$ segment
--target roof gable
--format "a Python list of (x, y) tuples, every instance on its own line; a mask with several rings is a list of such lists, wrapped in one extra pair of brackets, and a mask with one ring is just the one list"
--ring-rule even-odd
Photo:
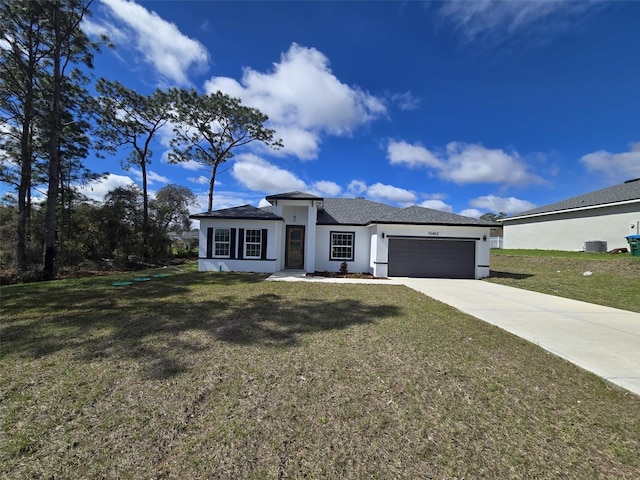
[(270, 202), (277, 200), (318, 200), (322, 201), (324, 197), (321, 197), (303, 192), (298, 191), (290, 192), (272, 195), (265, 197), (266, 200)]
[(506, 218), (506, 220), (535, 215), (548, 214), (556, 212), (570, 210), (601, 206), (629, 201), (640, 200), (640, 179), (634, 179), (623, 183), (571, 198), (554, 203), (532, 209)]
[(219, 219), (270, 220), (283, 220), (281, 217), (269, 211), (246, 204), (241, 206), (206, 212), (190, 215), (190, 218), (195, 219)]

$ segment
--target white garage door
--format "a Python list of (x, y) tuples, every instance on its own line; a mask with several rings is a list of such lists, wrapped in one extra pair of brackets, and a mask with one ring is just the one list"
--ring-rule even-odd
[(410, 238), (389, 238), (388, 276), (405, 277), (442, 278), (471, 279), (475, 278), (475, 240), (454, 239)]

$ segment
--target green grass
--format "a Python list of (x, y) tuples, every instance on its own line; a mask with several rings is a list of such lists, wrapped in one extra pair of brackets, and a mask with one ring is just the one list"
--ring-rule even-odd
[(585, 478), (635, 479), (640, 468), (640, 399), (522, 340), (409, 289), (387, 285), (346, 285), (264, 282), (264, 275), (207, 274), (188, 271), (122, 288), (110, 287), (113, 280), (127, 280), (127, 275), (2, 287), (0, 326), (0, 478), (341, 478), (452, 478)]
[(632, 257), (629, 253), (615, 254), (611, 254), (604, 252), (591, 252), (571, 251), (549, 250), (523, 249), (491, 249), (492, 256), (516, 256), (539, 257), (567, 258), (580, 259), (593, 259), (607, 261), (617, 261), (621, 260), (640, 261), (639, 257)]
[[(492, 250), (491, 263), (491, 276), (488, 281), (516, 287), (636, 312), (640, 312), (640, 257), (634, 257), (629, 254), (619, 254), (547, 251), (533, 250)], [(584, 274), (591, 271), (589, 276)]]

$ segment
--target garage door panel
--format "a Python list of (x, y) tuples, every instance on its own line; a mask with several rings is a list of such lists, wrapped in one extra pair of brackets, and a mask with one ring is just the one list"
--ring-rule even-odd
[(426, 278), (475, 278), (475, 242), (466, 240), (448, 240), (391, 238), (389, 242), (389, 255), (388, 262), (389, 276), (421, 277)]

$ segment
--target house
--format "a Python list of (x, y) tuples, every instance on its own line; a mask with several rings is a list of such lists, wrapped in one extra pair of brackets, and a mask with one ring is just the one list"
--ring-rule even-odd
[(531, 249), (577, 251), (586, 250), (593, 251), (592, 245), (602, 247), (594, 249), (603, 251), (627, 247), (625, 236), (639, 233), (640, 225), (640, 178), (534, 209), (502, 219), (504, 227), (504, 249)]
[(238, 271), (271, 273), (286, 269), (301, 270), (308, 272), (337, 272), (344, 261), (350, 273), (370, 273), (378, 277), (397, 276), (463, 278), (482, 278), (489, 275), (489, 244), (490, 230), (494, 223), (416, 206), (399, 208), (359, 198), (325, 198), (301, 192), (290, 192), (265, 197), (271, 206), (262, 208), (246, 205), (195, 214), (190, 217), (200, 221), (199, 271)]

